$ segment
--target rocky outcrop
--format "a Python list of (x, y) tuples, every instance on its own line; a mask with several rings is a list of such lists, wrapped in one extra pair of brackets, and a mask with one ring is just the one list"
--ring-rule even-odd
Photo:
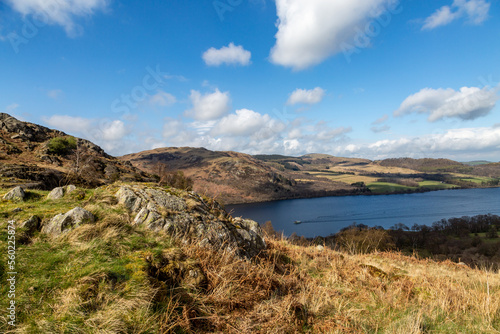
[(62, 132), (49, 129), (45, 127), (25, 122), (20, 121), (13, 117), (5, 113), (0, 113), (0, 130), (3, 130), (11, 134), (11, 139), (18, 139), (33, 141), (38, 142), (42, 142), (49, 139), (54, 132), (60, 135), (65, 135)]
[(26, 194), (22, 187), (18, 186), (19, 187), (16, 187), (11, 190), (6, 194), (3, 197), (4, 200), (19, 201), (23, 201), (26, 195)]
[(92, 213), (80, 207), (77, 207), (64, 214), (59, 214), (54, 217), (47, 223), (42, 227), (42, 232), (56, 236), (58, 236), (72, 229), (84, 224), (92, 224), (95, 222), (95, 218)]
[(149, 229), (157, 231), (163, 230), (176, 237), (186, 240), (196, 241), (203, 245), (218, 249), (236, 250), (240, 257), (251, 258), (263, 250), (266, 246), (258, 223), (250, 220), (232, 219), (216, 201), (209, 203), (199, 195), (192, 192), (186, 193), (184, 198), (163, 189), (140, 186), (135, 186), (122, 186), (116, 194), (119, 203), (125, 206), (133, 216), (133, 224), (142, 225)]

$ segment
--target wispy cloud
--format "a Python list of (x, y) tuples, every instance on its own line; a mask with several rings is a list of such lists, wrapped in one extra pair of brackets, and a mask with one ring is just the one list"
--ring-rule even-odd
[(55, 100), (59, 98), (63, 95), (63, 91), (59, 89), (48, 90), (47, 95), (48, 97)]
[(444, 6), (440, 8), (425, 20), (422, 30), (431, 30), (441, 26), (445, 26), (458, 19), (465, 17), (470, 24), (478, 25), (485, 21), (488, 17), (491, 4), (484, 0), (454, 0), (451, 6)]
[(59, 25), (65, 28), (68, 35), (73, 36), (77, 33), (75, 19), (79, 17), (88, 17), (94, 14), (96, 11), (103, 10), (107, 7), (108, 0), (6, 0), (7, 3), (16, 11), (24, 15), (35, 15), (50, 24)]

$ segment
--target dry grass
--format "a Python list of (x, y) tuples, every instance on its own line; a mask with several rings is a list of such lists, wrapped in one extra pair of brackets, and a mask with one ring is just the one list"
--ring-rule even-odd
[(473, 269), (450, 262), (440, 263), (408, 257), (395, 253), (382, 253), (366, 255), (349, 255), (328, 249), (320, 250), (314, 247), (303, 247), (291, 245), (286, 240), (268, 240), (269, 249), (252, 263), (234, 258), (232, 254), (211, 252), (192, 245), (182, 248), (188, 256), (199, 259), (209, 282), (206, 290), (187, 293), (191, 301), (182, 318), (172, 328), (192, 333), (216, 332), (233, 333), (296, 333), (300, 332), (321, 333), (497, 333), (500, 323), (500, 277), (498, 273)]
[[(498, 333), (500, 328), (500, 274), (486, 269), (474, 269), (448, 261), (438, 262), (410, 257), (394, 252), (364, 254), (340, 252), (328, 248), (298, 246), (269, 233), (266, 250), (251, 261), (240, 259), (229, 251), (214, 251), (193, 243), (174, 243), (166, 234), (149, 231), (129, 224), (130, 218), (119, 206), (105, 199), (114, 189), (97, 189), (84, 205), (98, 217), (96, 225), (84, 225), (56, 239), (37, 233), (27, 244), (19, 246), (19, 278), (18, 289), (19, 323), (17, 329), (7, 328), (4, 314), (0, 312), (0, 332), (11, 333), (392, 333)], [(5, 247), (6, 227), (0, 222), (1, 247)], [(41, 201), (49, 210), (56, 211), (51, 202)], [(6, 295), (5, 286), (0, 286), (0, 295)]]

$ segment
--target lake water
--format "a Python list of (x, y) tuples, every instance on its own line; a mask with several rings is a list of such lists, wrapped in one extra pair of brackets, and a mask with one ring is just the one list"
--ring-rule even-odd
[[(242, 217), (252, 219), (262, 224), (270, 220), (277, 231), (282, 231), (288, 236), (295, 232), (306, 237), (325, 236), (335, 233), (354, 222), (372, 226), (381, 226), (387, 229), (397, 223), (402, 223), (410, 227), (415, 223), (429, 225), (436, 221), (447, 218), (478, 215), (490, 213), (500, 215), (500, 188), (488, 188), (484, 189), (471, 189), (447, 190), (413, 194), (327, 197), (320, 198), (287, 200), (270, 202), (234, 205), (229, 205), (225, 207), (235, 217)], [(303, 224), (294, 224), (298, 219)]]

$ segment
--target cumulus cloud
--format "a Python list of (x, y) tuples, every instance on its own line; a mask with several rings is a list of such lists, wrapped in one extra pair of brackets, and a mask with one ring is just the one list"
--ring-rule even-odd
[(239, 109), (233, 114), (226, 116), (219, 121), (212, 130), (211, 134), (215, 136), (221, 135), (236, 136), (247, 136), (254, 133), (271, 122), (271, 117), (268, 115), (262, 115), (254, 111), (247, 109)]
[(312, 105), (321, 102), (325, 94), (325, 90), (319, 87), (310, 90), (300, 89), (296, 89), (290, 96), (287, 102), (288, 105), (303, 104), (307, 104)]
[(219, 66), (223, 64), (232, 65), (239, 65), (246, 66), (251, 63), (251, 52), (244, 49), (243, 46), (235, 46), (234, 43), (230, 43), (230, 44), (219, 49), (211, 48), (204, 52), (202, 56), (203, 59), (208, 66)]
[(119, 154), (125, 152), (131, 148), (131, 144), (124, 141), (125, 137), (131, 133), (131, 129), (121, 120), (95, 119), (90, 119), (66, 115), (54, 115), (50, 117), (44, 117), (42, 118), (47, 125), (56, 129), (91, 141), (102, 147), (106, 152), (113, 154)]
[(464, 120), (472, 120), (488, 114), (495, 106), (498, 99), (498, 88), (492, 88), (486, 87), (482, 88), (474, 87), (462, 87), (458, 92), (450, 88), (446, 89), (441, 88), (437, 89), (425, 88), (405, 99), (398, 110), (394, 112), (394, 116), (400, 116), (411, 113), (429, 113), (428, 120), (432, 122), (445, 118), (458, 118)]
[(77, 26), (75, 23), (75, 18), (89, 16), (93, 14), (97, 11), (105, 9), (107, 6), (108, 0), (6, 0), (8, 4), (10, 4), (12, 8), (23, 15), (34, 15), (39, 21), (62, 26), (65, 29), (68, 35), (75, 35)]
[(106, 141), (116, 141), (121, 139), (126, 136), (129, 132), (125, 125), (122, 121), (118, 120), (114, 120), (106, 124), (102, 124), (101, 128), (102, 134), (102, 139)]
[(270, 54), (271, 61), (276, 64), (292, 68), (296, 70), (301, 70), (320, 63), (329, 57), (340, 52), (345, 51), (347, 42), (351, 44), (354, 39), (369, 21), (378, 17), (387, 12), (388, 8), (398, 2), (394, 0), (327, 0), (276, 0), (276, 4), (278, 20), (277, 25), (276, 43)]
[(84, 118), (65, 115), (54, 115), (48, 118), (43, 118), (46, 124), (58, 130), (65, 131), (63, 132), (77, 133), (83, 130), (91, 129), (94, 122), (93, 120)]
[(498, 153), (500, 146), (500, 129), (492, 127), (490, 128), (471, 128), (453, 129), (449, 130), (444, 133), (427, 135), (411, 138), (402, 138), (391, 140), (381, 140), (363, 147), (358, 147), (358, 154), (368, 154), (375, 158), (398, 157), (406, 156), (418, 158), (425, 157), (447, 157), (459, 159), (467, 159), (478, 154), (486, 157), (492, 154), (496, 154), (498, 159)]
[(426, 19), (422, 28), (422, 30), (431, 30), (448, 24), (462, 17), (466, 17), (469, 23), (477, 25), (485, 21), (488, 17), (490, 6), (491, 4), (484, 0), (454, 0), (451, 6), (443, 6)]
[(161, 90), (155, 94), (149, 97), (149, 104), (153, 106), (164, 107), (166, 107), (176, 103), (177, 101), (176, 97), (171, 94), (168, 93)]
[(193, 108), (189, 110), (186, 110), (185, 115), (196, 120), (204, 121), (217, 119), (228, 113), (231, 107), (231, 102), (229, 92), (220, 92), (218, 88), (213, 93), (209, 93), (202, 95), (199, 91), (191, 90), (190, 98)]

